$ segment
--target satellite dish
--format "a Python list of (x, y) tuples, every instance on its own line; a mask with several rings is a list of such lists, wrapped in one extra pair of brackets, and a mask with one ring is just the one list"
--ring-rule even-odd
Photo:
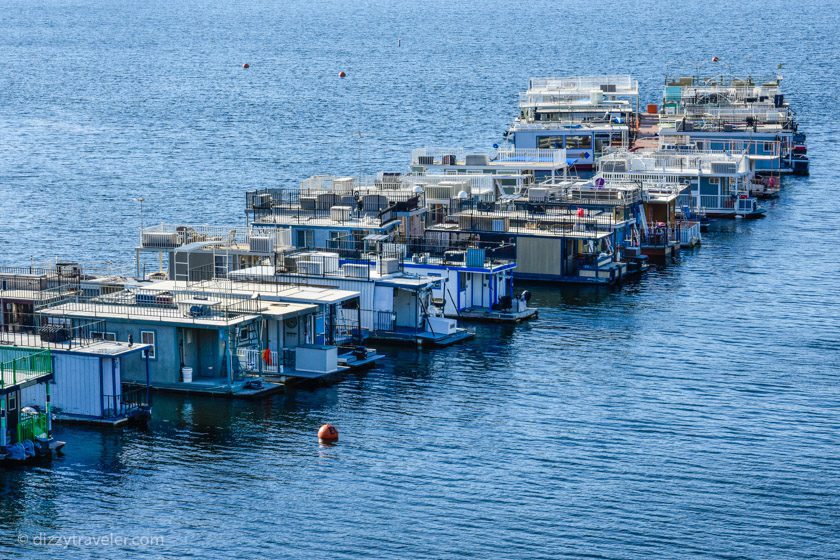
[(467, 192), (462, 190), (457, 194), (457, 198), (461, 200), (465, 200), (469, 198), (469, 196)]
[(423, 187), (419, 185), (415, 185), (412, 190), (414, 194), (420, 194), (424, 192)]

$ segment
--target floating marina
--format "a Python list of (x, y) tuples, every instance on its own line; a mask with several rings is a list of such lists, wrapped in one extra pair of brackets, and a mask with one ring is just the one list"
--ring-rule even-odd
[(412, 151), (402, 171), (381, 171), (371, 176), (315, 175), (291, 186), (246, 191), (244, 227), (183, 223), (142, 226), (136, 243), (134, 275), (90, 274), (75, 263), (0, 269), (0, 459), (21, 461), (51, 454), (63, 446), (52, 437), (52, 421), (118, 425), (151, 417), (153, 391), (172, 391), (254, 399), (284, 390), (286, 384), (334, 381), (350, 371), (374, 366), (391, 344), (409, 344), (427, 350), (469, 341), (475, 334), (461, 323), (472, 321), (517, 323), (538, 317), (522, 281), (611, 286), (645, 273), (652, 263), (666, 264), (702, 242), (702, 231), (714, 218), (756, 218), (766, 215), (761, 199), (778, 195), (783, 175), (808, 173), (806, 140), (781, 89), (781, 76), (758, 83), (750, 77), (666, 78), (661, 106), (651, 104), (641, 113), (638, 82), (630, 76), (532, 78), (502, 145), (487, 150), (421, 147)]

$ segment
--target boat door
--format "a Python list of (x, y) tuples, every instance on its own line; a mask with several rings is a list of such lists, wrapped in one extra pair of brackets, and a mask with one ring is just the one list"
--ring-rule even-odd
[(16, 389), (6, 395), (7, 413), (7, 431), (10, 436), (7, 440), (9, 442), (17, 442), (17, 428), (19, 423), (20, 413), (20, 390)]

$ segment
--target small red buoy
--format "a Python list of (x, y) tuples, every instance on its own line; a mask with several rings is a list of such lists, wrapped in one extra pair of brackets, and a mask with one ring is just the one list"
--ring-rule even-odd
[(331, 424), (327, 423), (322, 426), (321, 427), (318, 432), (318, 437), (320, 441), (327, 442), (337, 442), (339, 437), (338, 430)]
[(713, 62), (719, 62), (719, 60), (720, 60), (718, 56), (713, 56), (711, 60)]
[(341, 78), (345, 78), (346, 77), (346, 73), (344, 71), (340, 71), (338, 75), (340, 79)]
[(250, 67), (251, 66), (247, 63), (245, 63), (242, 65), (243, 69), (249, 69)]

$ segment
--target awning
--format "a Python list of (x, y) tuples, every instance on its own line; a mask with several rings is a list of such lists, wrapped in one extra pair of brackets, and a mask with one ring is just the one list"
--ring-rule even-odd
[(384, 234), (369, 234), (363, 238), (363, 240), (368, 241), (383, 241), (389, 238), (388, 237), (388, 236)]
[(568, 166), (572, 166), (573, 165), (577, 162), (579, 158), (566, 158), (566, 163)]

